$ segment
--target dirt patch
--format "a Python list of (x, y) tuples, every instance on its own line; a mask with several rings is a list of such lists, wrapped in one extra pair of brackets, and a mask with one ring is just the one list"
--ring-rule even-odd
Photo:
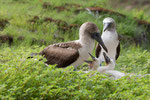
[[(139, 8), (137, 9), (141, 8), (140, 9), (144, 8), (144, 6), (149, 6), (150, 5), (150, 1), (148, 0), (111, 0), (110, 3), (111, 6), (115, 8), (120, 8), (120, 6), (126, 9), (126, 7), (131, 6), (131, 8)], [(129, 8), (128, 10), (130, 10)]]
[(99, 7), (89, 7), (85, 9), (89, 9), (91, 11), (101, 13), (107, 13), (115, 15), (118, 15), (122, 17), (126, 17), (126, 16), (120, 13), (107, 9), (106, 9)]
[(58, 29), (58, 30), (67, 31), (71, 30), (73, 28), (78, 28), (76, 27), (80, 25), (74, 25), (72, 24), (68, 25), (68, 23), (62, 20), (50, 18), (51, 17), (46, 17), (45, 19), (44, 17), (44, 22), (52, 22), (56, 24)]
[(64, 11), (65, 10), (69, 11), (69, 9), (63, 6), (58, 6), (54, 7), (55, 10), (56, 8), (58, 12)]
[[(18, 41), (24, 41), (25, 39), (25, 37), (23, 36), (14, 37), (9, 35), (0, 35), (0, 44), (5, 43), (7, 43), (11, 46), (14, 41), (13, 41), (15, 37), (17, 40)], [(33, 44), (37, 44), (35, 43), (42, 45), (46, 45), (47, 41), (46, 43), (46, 40), (42, 39), (39, 39), (39, 40), (35, 38), (32, 38), (31, 45)]]
[[(144, 44), (149, 42), (148, 41), (146, 37), (147, 37), (147, 33), (145, 32), (143, 32), (143, 33), (133, 38), (128, 36), (119, 34), (120, 41), (122, 41), (126, 43), (133, 43), (137, 45), (138, 47), (138, 45), (142, 45), (144, 42)], [(10, 47), (12, 45), (14, 41), (13, 41), (15, 37), (8, 35), (0, 35), (0, 45), (3, 43), (8, 43)], [(36, 44), (42, 45), (46, 45), (50, 43), (46, 41), (47, 40), (41, 39), (32, 38), (31, 41), (31, 45)], [(63, 43), (64, 39), (64, 38), (59, 36), (56, 32), (53, 36), (54, 40), (56, 39), (62, 41)], [(25, 37), (23, 36), (18, 36), (17, 39), (17, 41), (24, 41), (25, 39)]]
[[(83, 6), (76, 4), (70, 4), (66, 3), (64, 8), (64, 6), (62, 6), (52, 7), (56, 9), (60, 12), (60, 11), (69, 10), (67, 7), (74, 7), (77, 9), (73, 12), (78, 13), (81, 11), (86, 11), (87, 9), (91, 11), (97, 13), (95, 12), (102, 13), (106, 13), (115, 15), (120, 16), (126, 18), (127, 16), (118, 12), (116, 12), (112, 10), (107, 9), (100, 7), (94, 7), (80, 8)], [(144, 20), (140, 20), (136, 18), (134, 18), (135, 20), (138, 24), (138, 25), (142, 25), (146, 26), (148, 31), (150, 30), (150, 22), (148, 22)], [(48, 21), (58, 23), (56, 24), (63, 22), (60, 20), (55, 20), (51, 18), (46, 18), (45, 21)], [(59, 29), (67, 30), (67, 28), (63, 26), (60, 28), (59, 26)]]
[(51, 7), (51, 4), (48, 2), (44, 2), (42, 5), (43, 9), (47, 9)]
[(0, 22), (0, 30), (3, 30), (8, 23), (9, 25), (9, 21), (5, 19), (1, 19)]
[(42, 5), (43, 9), (55, 9), (59, 12), (66, 10), (70, 10), (64, 6), (54, 6), (52, 5), (48, 2), (44, 2)]
[(10, 47), (12, 45), (13, 41), (13, 37), (12, 36), (4, 35), (0, 35), (0, 43), (9, 43)]
[[(65, 5), (63, 6), (56, 6), (58, 7), (53, 6), (48, 2), (44, 2), (43, 4), (43, 8), (50, 8), (57, 9), (59, 13), (61, 11), (68, 10), (68, 11), (71, 9), (68, 9), (74, 7), (76, 10), (73, 12), (78, 13), (81, 11), (84, 11), (88, 9), (89, 10), (93, 12), (104, 13), (112, 14), (115, 15), (120, 16), (126, 18), (127, 16), (118, 12), (116, 12), (112, 10), (107, 9), (100, 7), (91, 7), (83, 8), (83, 6), (78, 4), (73, 4), (65, 3)], [(143, 26), (147, 27), (147, 31), (149, 31), (150, 29), (150, 22), (144, 21), (145, 20), (140, 20), (136, 18), (134, 18), (135, 20), (138, 24), (139, 25), (145, 25)], [(149, 4), (150, 2), (149, 0), (145, 0), (141, 2), (140, 0), (135, 1), (136, 0), (133, 0), (132, 4), (133, 3), (137, 3), (137, 4), (141, 3), (140, 4), (144, 3), (145, 4)], [(48, 18), (44, 20), (47, 21), (54, 22), (58, 24), (58, 23), (62, 23), (62, 21), (60, 20), (55, 20), (51, 18)], [(66, 30), (70, 29), (69, 28), (65, 26), (67, 25), (62, 25), (64, 26), (59, 26), (59, 29)], [(129, 1), (127, 0), (128, 1), (123, 0), (122, 2), (126, 3)]]
[(63, 25), (61, 26), (67, 26), (68, 25), (67, 22), (63, 21), (64, 20), (54, 19), (50, 17), (46, 17), (46, 19), (45, 17), (43, 21), (46, 22), (53, 22), (57, 24), (59, 26)]
[(45, 17), (47, 18), (44, 18), (44, 22), (53, 22), (57, 24), (57, 25), (60, 29), (69, 30), (70, 29), (79, 27), (81, 25), (75, 24), (68, 24), (68, 23), (64, 21), (59, 19), (54, 19), (49, 17)]
[[(89, 7), (85, 9), (77, 9), (76, 12), (84, 11), (85, 10), (89, 10), (93, 12), (104, 13), (112, 14), (115, 15), (120, 16), (124, 18), (127, 18), (127, 16), (118, 12), (113, 11), (108, 9), (106, 9), (99, 7)], [(138, 25), (141, 26), (141, 25), (145, 26), (147, 31), (149, 32), (150, 30), (150, 22), (146, 22), (148, 21), (137, 19), (136, 17), (134, 18)]]
[(82, 6), (78, 4), (73, 4), (65, 3), (64, 6), (55, 6), (50, 4), (52, 3), (48, 2), (44, 2), (42, 5), (43, 9), (53, 9), (59, 11), (57, 12), (66, 11), (70, 11), (71, 8), (80, 8)]
[[(14, 39), (18, 41), (25, 41), (26, 38), (24, 36), (20, 36), (16, 37), (8, 35), (0, 35), (0, 47), (1, 45), (1, 44), (6, 43), (7, 43), (11, 46), (12, 45), (14, 41), (13, 42)], [(50, 43), (46, 41), (47, 40), (41, 39), (32, 38), (31, 41), (31, 45), (36, 44), (42, 45), (46, 45)], [(59, 35), (55, 33), (53, 36), (53, 38), (59, 40), (64, 41), (64, 38), (59, 36)]]
[[(38, 23), (38, 24), (46, 22), (51, 23), (55, 23), (57, 26), (59, 31), (60, 30), (65, 31), (69, 31), (73, 28), (77, 28), (81, 25), (75, 24), (69, 24), (65, 21), (58, 19), (54, 19), (50, 17), (41, 18), (40, 20), (39, 16), (35, 16), (31, 19), (27, 21), (33, 24)], [(31, 31), (33, 31), (32, 29)], [(34, 31), (35, 31), (35, 30), (34, 29)]]

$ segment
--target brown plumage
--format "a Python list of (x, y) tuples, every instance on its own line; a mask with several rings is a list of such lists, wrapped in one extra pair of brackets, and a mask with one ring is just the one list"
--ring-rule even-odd
[[(107, 49), (104, 44), (100, 36), (98, 26), (97, 28), (96, 24), (90, 22), (86, 22), (82, 24), (79, 30), (79, 40), (72, 41), (68, 42), (54, 44), (47, 47), (42, 51), (39, 53), (34, 53), (30, 56), (34, 55), (32, 56), (39, 54), (43, 56), (47, 59), (46, 63), (52, 65), (56, 64), (58, 66), (56, 67), (62, 68), (66, 67), (70, 65), (73, 65), (75, 68), (80, 65), (84, 62), (84, 60), (88, 59), (89, 55), (88, 56), (88, 52), (91, 53), (94, 48), (95, 40), (102, 46), (105, 51), (107, 51)], [(28, 57), (31, 58), (33, 57)]]
[(57, 64), (57, 68), (58, 66), (59, 68), (68, 66), (74, 62), (79, 56), (79, 54), (78, 49), (81, 48), (81, 45), (74, 42), (67, 42), (65, 43), (59, 43), (51, 45), (50, 45), (42, 51), (41, 50), (40, 55), (44, 55), (44, 56), (47, 60), (47, 62), (45, 63), (52, 65)]

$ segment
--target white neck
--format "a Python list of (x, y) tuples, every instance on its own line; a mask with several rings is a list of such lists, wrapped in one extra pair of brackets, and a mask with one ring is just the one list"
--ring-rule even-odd
[(81, 44), (88, 44), (88, 45), (96, 42), (95, 41), (94, 39), (93, 39), (88, 35), (83, 34), (79, 36), (79, 41), (80, 39)]
[(96, 41), (89, 36), (84, 34), (82, 34), (81, 36), (80, 34), (79, 42), (82, 46), (82, 47), (86, 48), (89, 53), (91, 53), (94, 48), (95, 42)]
[(107, 32), (112, 32), (116, 33), (116, 28), (110, 28), (112, 29), (108, 29), (104, 32), (104, 28), (103, 30), (103, 33)]
[(117, 34), (117, 32), (115, 28), (112, 29), (104, 31), (103, 29), (103, 34), (107, 34), (111, 33), (112, 36), (113, 32), (115, 34)]
[(115, 64), (116, 63), (112, 62), (106, 66), (111, 70), (114, 70), (115, 66)]
[(101, 66), (97, 68), (97, 71), (100, 72), (104, 72), (108, 70), (114, 70), (115, 66), (115, 62), (111, 59), (111, 63), (106, 66)]
[(87, 36), (83, 35), (81, 37), (81, 34), (79, 40), (76, 40), (75, 42), (80, 44), (81, 46), (82, 47), (78, 49), (80, 55), (77, 61), (75, 63), (71, 64), (76, 67), (77, 66), (78, 66), (84, 62), (85, 59), (86, 61), (89, 57), (89, 54), (87, 53), (91, 53), (94, 48), (95, 44), (95, 42), (96, 41), (92, 40), (93, 39)]
[[(107, 31), (107, 30), (101, 34), (103, 35), (101, 36), (104, 43), (107, 48), (108, 52), (107, 54), (109, 57), (110, 58), (114, 60), (115, 61), (116, 60), (115, 56), (116, 58), (116, 49), (119, 43), (117, 31), (116, 33), (116, 30), (111, 31)], [(103, 47), (102, 50), (100, 54), (99, 55), (99, 60), (100, 58), (103, 62), (104, 60), (104, 58), (102, 53), (106, 51), (103, 50)]]

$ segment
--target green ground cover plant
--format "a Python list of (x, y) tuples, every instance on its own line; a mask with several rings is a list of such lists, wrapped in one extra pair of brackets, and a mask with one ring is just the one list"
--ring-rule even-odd
[[(118, 6), (114, 7), (111, 0), (94, 0), (96, 1), (88, 0), (0, 0), (0, 35), (6, 35), (13, 36), (13, 42), (11, 46), (6, 42), (0, 40), (0, 99), (3, 100), (52, 100), (58, 99), (73, 100), (90, 100), (111, 99), (118, 100), (122, 99), (137, 100), (150, 100), (150, 76), (138, 77), (135, 75), (131, 76), (127, 76), (117, 80), (114, 80), (106, 75), (98, 73), (95, 71), (86, 74), (81, 71), (89, 69), (86, 63), (78, 67), (78, 71), (74, 71), (73, 65), (65, 69), (57, 68), (53, 65), (46, 66), (44, 63), (45, 59), (41, 56), (36, 56), (32, 59), (26, 59), (33, 52), (39, 52), (45, 48), (48, 45), (53, 43), (62, 42), (78, 39), (78, 31), (81, 24), (87, 21), (93, 22), (98, 26), (101, 32), (103, 27), (102, 22), (105, 17), (111, 17), (116, 20), (117, 26), (117, 32), (123, 37), (121, 41), (121, 52), (115, 69), (125, 73), (138, 74), (144, 75), (145, 74), (150, 74), (150, 68), (149, 35), (150, 34), (147, 30), (145, 26), (139, 26), (137, 22), (134, 19), (134, 17), (147, 21), (150, 21), (150, 16), (147, 12), (149, 8), (145, 6), (144, 10), (137, 11), (137, 8), (133, 8), (132, 11), (128, 11)], [(101, 7), (115, 11), (119, 12), (126, 15), (128, 17), (121, 17), (117, 15), (113, 15), (108, 13), (99, 13), (96, 17), (96, 13), (90, 14), (87, 10), (82, 10), (78, 12), (75, 10), (85, 8), (88, 7)], [(143, 33), (144, 31), (147, 35), (147, 39), (143, 41), (136, 45), (135, 39)], [(138, 5), (139, 9), (143, 6)], [(139, 38), (137, 39), (141, 40), (144, 38)], [(42, 58), (42, 62), (38, 60)], [(93, 55), (96, 53), (93, 51)], [(119, 0), (116, 1), (119, 3)]]

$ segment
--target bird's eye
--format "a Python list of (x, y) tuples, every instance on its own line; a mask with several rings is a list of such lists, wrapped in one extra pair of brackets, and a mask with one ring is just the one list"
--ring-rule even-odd
[(114, 23), (109, 23), (111, 25)]
[(109, 23), (109, 27), (112, 27), (113, 25), (113, 23)]

